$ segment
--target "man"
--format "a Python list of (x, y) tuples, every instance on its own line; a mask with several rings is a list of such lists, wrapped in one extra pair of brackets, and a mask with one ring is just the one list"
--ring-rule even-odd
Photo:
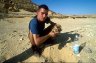
[[(51, 19), (48, 17), (48, 10), (49, 10), (48, 6), (44, 5), (40, 5), (36, 13), (38, 14), (30, 21), (29, 26), (29, 32), (28, 36), (32, 45), (32, 47), (33, 49), (38, 48), (39, 48), (40, 45), (42, 45), (42, 43), (46, 42), (49, 38), (53, 38), (57, 36), (59, 34), (55, 32), (52, 32), (52, 28), (54, 27), (55, 23), (49, 20)], [(45, 29), (45, 23), (50, 23), (50, 26)]]

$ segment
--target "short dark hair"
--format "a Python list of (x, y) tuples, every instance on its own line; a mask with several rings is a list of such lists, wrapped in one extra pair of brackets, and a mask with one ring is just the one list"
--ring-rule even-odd
[(39, 6), (38, 10), (42, 8), (47, 9), (45, 10), (49, 10), (48, 6), (44, 4), (43, 4)]

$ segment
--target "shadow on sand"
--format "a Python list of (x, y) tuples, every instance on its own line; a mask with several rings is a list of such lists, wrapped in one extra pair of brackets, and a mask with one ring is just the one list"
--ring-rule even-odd
[(16, 63), (21, 62), (27, 59), (33, 55), (32, 49), (30, 47), (29, 49), (16, 56), (13, 57), (3, 62), (4, 63)]
[[(64, 45), (66, 45), (66, 43), (74, 42), (75, 39), (75, 37), (77, 35), (79, 36), (79, 34), (78, 33), (71, 33), (71, 32), (61, 33), (60, 36), (57, 38), (57, 44), (59, 42), (59, 46), (58, 46), (58, 49), (62, 49), (64, 47)], [(58, 38), (59, 38), (59, 39)]]
[[(43, 43), (44, 47), (42, 47), (42, 51), (41, 54), (45, 48), (49, 46), (51, 46), (57, 44), (59, 44), (58, 49), (62, 49), (64, 46), (65, 45), (67, 44), (65, 43), (69, 43), (73, 41), (74, 41), (75, 37), (75, 35), (80, 35), (78, 33), (74, 33), (66, 32), (67, 33), (62, 33), (57, 37), (55, 39), (54, 43), (50, 45), (49, 45), (50, 43), (49, 44), (45, 44), (45, 46)], [(34, 55), (32, 49), (33, 48), (28, 48), (30, 49), (26, 50), (20, 54), (9, 59), (3, 62), (4, 63), (16, 63), (21, 62), (27, 59), (33, 55)], [(52, 43), (52, 42), (51, 41), (51, 43)]]
[(86, 45), (86, 42), (84, 43), (82, 43), (79, 48), (79, 54)]

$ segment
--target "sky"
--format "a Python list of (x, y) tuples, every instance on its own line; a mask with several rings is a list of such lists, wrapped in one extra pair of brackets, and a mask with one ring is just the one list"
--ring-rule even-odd
[(32, 0), (32, 2), (38, 4), (36, 5), (46, 4), (49, 8), (51, 10), (57, 13), (69, 15), (80, 15), (84, 14), (82, 15), (89, 14), (96, 14), (96, 0)]

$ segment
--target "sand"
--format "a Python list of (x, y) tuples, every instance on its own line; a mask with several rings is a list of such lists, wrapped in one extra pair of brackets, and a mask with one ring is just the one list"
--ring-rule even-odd
[[(5, 61), (5, 62), (7, 61), (8, 63), (8, 61), (12, 63), (13, 61), (13, 63), (24, 62), (90, 62), (88, 63), (92, 62), (92, 63), (96, 61), (96, 32), (95, 34), (96, 28), (96, 18), (78, 18), (74, 19), (70, 18), (66, 18), (62, 19), (54, 18), (51, 19), (52, 21), (61, 25), (62, 26), (62, 30), (59, 36), (55, 38), (55, 40), (56, 44), (50, 45), (46, 45), (46, 47), (45, 47), (43, 52), (42, 52), (41, 56), (37, 55), (38, 54), (33, 54), (33, 52), (31, 48), (31, 43), (29, 42), (28, 35), (28, 26), (30, 21), (33, 17), (27, 15), (28, 16), (25, 16), (26, 14), (25, 13), (29, 13), (26, 11), (24, 14), (24, 16), (25, 17), (19, 18), (16, 17), (0, 19), (0, 61), (1, 63)], [(75, 38), (73, 37), (77, 34), (79, 35), (79, 39), (78, 42), (80, 46), (80, 53), (78, 55), (74, 54), (72, 47), (73, 47), (74, 43), (72, 40)], [(48, 26), (47, 23), (46, 26)], [(24, 12), (23, 10), (22, 12)]]

